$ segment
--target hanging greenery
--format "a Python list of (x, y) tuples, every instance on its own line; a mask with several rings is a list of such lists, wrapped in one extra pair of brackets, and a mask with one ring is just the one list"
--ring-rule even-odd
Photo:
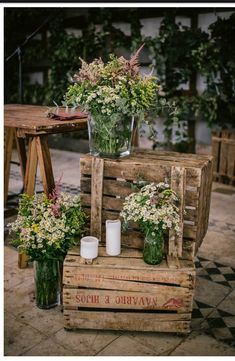
[[(7, 35), (5, 39), (5, 53), (7, 57), (17, 45), (23, 42), (24, 36), (18, 31), (25, 21), (29, 21), (32, 30), (44, 20), (48, 13), (52, 15), (42, 32), (42, 40), (32, 38), (22, 50), (23, 90), (23, 103), (30, 103), (51, 105), (53, 100), (59, 105), (71, 79), (71, 75), (80, 67), (79, 56), (88, 61), (101, 56), (105, 62), (109, 53), (117, 53), (120, 48), (132, 51), (144, 42), (150, 60), (156, 69), (166, 97), (176, 103), (179, 111), (179, 119), (194, 120), (198, 117), (203, 118), (209, 126), (220, 125), (234, 126), (235, 112), (235, 49), (233, 45), (235, 34), (235, 13), (227, 19), (219, 19), (210, 26), (210, 34), (199, 29), (183, 26), (175, 22), (176, 10), (168, 11), (163, 18), (158, 37), (142, 37), (141, 32), (141, 25), (139, 12), (135, 9), (126, 9), (131, 29), (131, 36), (128, 36), (113, 26), (113, 9), (107, 8), (93, 9), (89, 11), (83, 25), (81, 38), (66, 34), (65, 28), (65, 11), (59, 11), (55, 9), (29, 9), (5, 9), (5, 29)], [(6, 81), (5, 102), (17, 102), (18, 64), (16, 56), (5, 65)], [(27, 73), (40, 68), (40, 63), (44, 73), (44, 84), (28, 84)], [(205, 78), (206, 88), (202, 94), (198, 94), (196, 90), (196, 74), (201, 74)], [(167, 117), (165, 123), (165, 131), (169, 140), (171, 135), (172, 123)], [(186, 91), (181, 88), (181, 84), (189, 84), (190, 90)]]

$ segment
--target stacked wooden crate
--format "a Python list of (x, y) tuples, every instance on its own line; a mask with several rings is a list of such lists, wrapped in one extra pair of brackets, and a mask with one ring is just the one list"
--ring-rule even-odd
[(214, 162), (213, 171), (214, 180), (224, 183), (228, 183), (234, 185), (235, 183), (235, 129), (228, 129), (226, 130), (216, 131), (212, 132), (212, 154), (214, 158)]
[(110, 257), (106, 255), (105, 247), (100, 246), (99, 255), (92, 265), (86, 265), (81, 260), (78, 249), (71, 250), (64, 261), (64, 291), (63, 295), (64, 313), (64, 324), (65, 328), (128, 330), (137, 331), (188, 332), (190, 328), (190, 324), (195, 280), (195, 270), (192, 261), (180, 260), (178, 266), (173, 262), (165, 261), (157, 266), (146, 265), (142, 259), (142, 251), (129, 248), (123, 248), (120, 257)]
[[(212, 176), (212, 157), (191, 155), (167, 152), (157, 152), (138, 150), (131, 157), (116, 160), (95, 158), (88, 155), (81, 157), (81, 201), (84, 208), (90, 216), (90, 234), (98, 237), (101, 241), (98, 258), (90, 265), (85, 265), (79, 254), (79, 249), (74, 249), (69, 252), (64, 263), (64, 327), (70, 328), (114, 329), (151, 331), (189, 332), (194, 290), (195, 272), (193, 261), (194, 254), (200, 245), (207, 230), (208, 222)], [(166, 260), (159, 265), (153, 266), (145, 264), (142, 258), (143, 236), (134, 224), (132, 230), (122, 234), (122, 253), (117, 257), (111, 257), (106, 254), (104, 246), (105, 234), (104, 223), (106, 219), (118, 219), (119, 215), (125, 197), (133, 191), (132, 187), (140, 178), (148, 182), (162, 182), (167, 178), (171, 185), (181, 197), (182, 236), (175, 239), (170, 234), (166, 247)]]

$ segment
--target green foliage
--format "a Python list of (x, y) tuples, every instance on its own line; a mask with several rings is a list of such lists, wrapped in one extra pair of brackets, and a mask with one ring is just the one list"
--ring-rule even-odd
[(96, 59), (89, 64), (82, 60), (82, 65), (79, 73), (74, 75), (74, 84), (69, 86), (68, 91), (64, 97), (68, 105), (79, 106), (86, 111), (90, 112), (93, 117), (101, 114), (110, 116), (111, 114), (116, 113), (142, 117), (144, 112), (157, 103), (157, 97), (159, 88), (156, 77), (150, 76), (140, 76), (137, 61), (134, 55), (129, 61), (122, 57), (118, 57), (111, 55), (109, 60), (105, 65), (101, 59)]
[[(90, 9), (88, 13), (82, 36), (78, 38), (67, 34), (64, 29), (65, 17), (66, 12), (56, 9), (39, 9), (35, 8), (19, 9), (5, 9), (5, 34), (4, 47), (6, 58), (20, 44), (24, 41), (25, 35), (19, 31), (25, 22), (32, 31), (43, 22), (47, 16), (51, 15), (50, 20), (43, 30), (43, 41), (31, 39), (22, 50), (23, 84), (23, 103), (45, 104), (50, 106), (54, 99), (59, 105), (69, 84), (71, 76), (79, 69), (80, 65), (78, 59), (80, 55), (87, 63), (100, 56), (107, 62), (109, 53), (117, 53), (118, 49), (125, 49), (133, 51), (143, 42), (157, 71), (167, 100), (176, 101), (180, 115), (175, 117), (182, 120), (181, 115), (187, 120), (198, 117), (204, 118), (209, 126), (220, 125), (234, 125), (235, 113), (235, 48), (233, 44), (235, 36), (235, 16), (234, 12), (227, 20), (219, 18), (210, 27), (210, 34), (198, 29), (190, 28), (175, 23), (175, 16), (176, 10), (167, 11), (160, 26), (159, 36), (143, 38), (141, 34), (141, 25), (138, 11), (134, 9), (126, 9), (131, 27), (131, 36), (126, 36), (122, 31), (115, 29), (112, 25), (113, 9), (108, 8)], [(6, 102), (18, 102), (18, 67), (17, 56), (15, 56), (6, 64), (5, 71), (6, 86), (5, 95)], [(25, 69), (36, 69), (38, 64), (42, 64), (47, 82), (43, 85), (28, 85)], [(196, 73), (205, 76), (206, 82), (206, 89), (200, 96), (196, 90)], [(189, 97), (179, 88), (180, 84), (189, 82), (191, 86)], [(166, 133), (170, 139), (172, 124), (175, 120), (166, 118)], [(101, 30), (97, 31), (95, 24), (102, 24)], [(46, 30), (50, 36), (46, 38)]]

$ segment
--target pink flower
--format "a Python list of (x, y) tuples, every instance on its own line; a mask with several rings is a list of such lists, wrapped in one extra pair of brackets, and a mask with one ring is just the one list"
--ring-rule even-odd
[(158, 201), (156, 197), (152, 197), (151, 199), (150, 197), (150, 204), (153, 205), (157, 204)]
[(61, 216), (60, 205), (57, 203), (53, 204), (52, 203), (51, 208), (53, 213), (55, 217), (59, 217)]
[(55, 182), (55, 186), (52, 192), (49, 196), (49, 200), (50, 199), (54, 202), (56, 202), (59, 197), (60, 193), (60, 188), (61, 180), (63, 175), (63, 173), (57, 182)]

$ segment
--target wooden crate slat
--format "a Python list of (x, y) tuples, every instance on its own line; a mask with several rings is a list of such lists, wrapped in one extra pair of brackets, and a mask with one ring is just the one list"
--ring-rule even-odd
[(97, 289), (123, 291), (148, 293), (157, 295), (158, 293), (162, 295), (170, 293), (172, 297), (184, 296), (187, 292), (183, 291), (184, 287), (174, 287), (167, 285), (152, 284), (151, 286), (143, 282), (132, 281), (128, 280), (115, 280), (112, 278), (102, 278), (96, 277), (92, 279), (87, 277), (83, 277), (77, 273), (75, 278), (73, 274), (67, 273), (64, 278), (65, 282), (69, 285), (78, 288), (89, 288), (93, 290)]
[[(133, 231), (129, 232), (126, 232), (121, 234), (121, 242), (123, 246), (131, 247), (141, 249), (143, 249), (143, 245), (144, 241), (143, 235), (138, 231)], [(105, 239), (105, 232), (103, 231), (102, 235), (103, 233), (102, 239)]]
[[(141, 258), (143, 257), (143, 253), (142, 251), (138, 249), (128, 248), (123, 248), (120, 256), (119, 257), (129, 258), (130, 257)], [(67, 255), (72, 255), (79, 256), (80, 254), (80, 246), (75, 246), (69, 250), (68, 251)], [(107, 253), (106, 252), (106, 247), (103, 245), (99, 245), (98, 250), (99, 257), (108, 257)]]
[[(120, 286), (121, 289), (127, 289), (133, 287), (133, 281), (135, 283), (139, 282), (138, 287), (142, 284), (143, 290), (148, 288), (148, 290), (155, 289), (155, 285), (159, 284), (166, 288), (169, 281), (171, 285), (182, 286), (179, 288), (193, 288), (193, 280), (189, 278), (187, 274), (183, 271), (177, 273), (173, 272), (171, 275), (169, 270), (176, 270), (165, 267), (165, 270), (158, 270), (154, 273), (147, 270), (142, 271), (139, 275), (138, 270), (128, 269), (128, 270), (121, 268), (117, 269), (117, 275), (112, 268), (105, 268), (105, 266), (95, 268), (86, 268), (78, 266), (76, 270), (70, 267), (65, 264), (66, 268), (64, 272), (63, 281), (66, 286), (85, 287), (92, 285), (92, 288), (107, 288), (104, 284), (108, 285), (108, 282), (117, 282), (111, 285), (110, 289), (115, 289)], [(147, 288), (146, 283), (147, 282), (151, 283), (151, 287), (147, 283), (148, 287)], [(122, 287), (119, 282), (123, 282)], [(130, 282), (130, 285), (126, 284)]]
[[(146, 181), (151, 182), (160, 182), (166, 178), (170, 179), (172, 163), (167, 164), (164, 160), (152, 162), (148, 159), (148, 163), (147, 166), (148, 172), (146, 172), (146, 159), (141, 162), (135, 162), (129, 157), (128, 161), (123, 158), (122, 162), (116, 162), (110, 159), (108, 162), (105, 162), (104, 169), (104, 177), (115, 178), (122, 178), (126, 180), (136, 180), (142, 176)], [(195, 187), (200, 187), (200, 168), (192, 167), (186, 167), (186, 181), (188, 186)], [(81, 173), (83, 175), (91, 175), (91, 158), (86, 156), (80, 159)], [(184, 167), (184, 163), (178, 165)], [(156, 172), (156, 168), (159, 170)]]
[[(103, 209), (101, 213), (102, 213), (102, 220), (109, 219), (119, 219), (120, 217), (120, 211), (122, 210), (124, 199), (116, 198), (107, 196), (103, 196), (102, 201)], [(198, 216), (197, 209), (195, 208), (186, 208), (185, 210), (186, 212), (184, 216), (183, 215), (184, 220), (194, 222), (196, 225), (197, 219), (197, 214)], [(87, 194), (82, 193), (80, 194), (81, 204), (82, 202), (83, 207), (87, 207), (85, 210), (88, 216), (89, 215), (90, 217), (91, 213), (90, 207), (91, 201), (91, 195), (87, 193)]]
[(227, 174), (229, 178), (234, 179), (235, 173), (235, 140), (233, 140), (233, 143), (228, 145), (228, 155)]
[(209, 220), (210, 209), (211, 197), (212, 190), (213, 174), (213, 161), (210, 162), (209, 161), (205, 172), (203, 181), (205, 184), (205, 204), (207, 204), (207, 207), (204, 207), (203, 211), (204, 217), (201, 229), (201, 232), (197, 240), (197, 249), (199, 248), (206, 234), (208, 228)]
[(186, 177), (186, 173), (185, 168), (178, 167), (174, 166), (172, 166), (171, 173), (171, 188), (175, 191), (179, 198), (179, 213), (180, 221), (179, 225), (181, 232), (179, 235), (176, 235), (175, 232), (169, 231), (168, 252), (169, 255), (175, 257), (181, 257), (182, 255), (183, 230), (183, 217), (184, 205), (185, 193)]
[[(116, 196), (125, 197), (129, 195), (131, 191), (132, 193), (131, 183), (124, 180), (121, 180), (123, 181), (117, 179), (113, 180), (114, 179), (108, 179), (104, 178), (103, 183), (103, 194), (106, 195)], [(90, 178), (88, 177), (82, 177), (80, 182), (81, 188), (83, 192), (90, 193), (91, 191), (91, 185)]]
[(92, 167), (91, 190), (91, 198), (90, 202), (91, 206), (91, 223), (90, 227), (91, 231), (91, 235), (97, 237), (99, 240), (101, 237), (102, 213), (103, 183), (103, 182), (104, 159), (96, 157), (92, 157)]
[(199, 167), (203, 166), (208, 159), (207, 155), (183, 153), (178, 152), (166, 151), (160, 151), (145, 149), (138, 148), (133, 151), (133, 157), (137, 157), (137, 160), (141, 158), (145, 161), (146, 160), (146, 156), (148, 157), (149, 155), (152, 159), (159, 160), (164, 160), (164, 162), (168, 162), (172, 165), (179, 166), (194, 166)]
[(220, 175), (226, 175), (227, 173), (227, 163), (228, 159), (227, 158), (228, 148), (228, 144), (226, 143), (222, 140), (221, 145), (220, 153), (219, 170)]
[(190, 239), (184, 238), (183, 243), (182, 254), (182, 258), (186, 260), (194, 260), (194, 256), (196, 252), (196, 242), (192, 239)]
[(64, 289), (63, 296), (63, 303), (64, 307), (76, 308), (110, 308), (140, 310), (147, 310), (151, 309), (156, 310), (168, 310), (180, 312), (191, 312), (191, 297), (190, 292), (187, 288), (179, 287), (169, 287), (169, 290), (163, 292), (163, 290), (159, 293), (153, 293), (114, 290), (92, 289), (85, 289), (77, 288), (79, 289), (70, 288)]
[[(122, 249), (121, 255), (117, 257), (109, 257), (105, 252), (105, 247), (99, 247), (99, 258), (91, 265), (84, 265), (79, 256), (80, 252), (79, 247), (71, 249), (64, 262), (64, 285), (76, 285), (76, 282), (83, 280), (95, 280), (98, 282), (102, 279), (121, 280), (156, 283), (167, 284), (172, 284), (184, 287), (193, 288), (193, 279), (188, 276), (193, 274), (194, 270), (193, 261), (180, 260), (180, 269), (170, 269), (167, 262), (163, 261), (160, 265), (155, 266), (147, 265), (142, 258), (142, 252), (134, 249)], [(137, 262), (131, 262), (135, 260)]]
[(235, 178), (235, 129), (228, 129), (212, 133), (212, 154), (214, 157), (214, 165), (213, 170), (214, 180), (224, 183), (229, 183), (234, 184)]
[(190, 314), (170, 314), (162, 315), (151, 313), (138, 313), (124, 312), (120, 313), (113, 311), (107, 312), (103, 311), (99, 312), (95, 311), (84, 311), (64, 310), (64, 327), (70, 329), (76, 328), (83, 329), (97, 329), (137, 331), (167, 332), (180, 332), (185, 333), (190, 331)]
[(214, 138), (213, 136), (212, 138), (212, 154), (214, 158), (214, 162), (213, 171), (217, 173), (219, 170), (219, 157), (221, 144), (221, 140), (219, 138), (219, 140)]
[(117, 270), (112, 267), (107, 268), (105, 264), (97, 267), (85, 267), (80, 263), (75, 263), (73, 267), (66, 261), (63, 277), (63, 282), (65, 286), (73, 286), (77, 288), (78, 282), (87, 280), (88, 281), (93, 281), (98, 283), (103, 280), (119, 280), (124, 281), (147, 282), (151, 283), (151, 286), (155, 284), (165, 284), (169, 283), (172, 285), (194, 289), (194, 277), (189, 278), (189, 275), (193, 274), (193, 269), (191, 269), (190, 273), (186, 273), (184, 269), (170, 269), (166, 263), (164, 269), (164, 263), (159, 269), (155, 269), (155, 271), (146, 269), (132, 269), (124, 268), (120, 266)]
[[(122, 209), (123, 201), (124, 201), (123, 199), (115, 198), (116, 197), (103, 196), (102, 199), (102, 205), (103, 209), (110, 210), (115, 209), (115, 210), (120, 212)], [(91, 196), (90, 194), (85, 194), (81, 193), (80, 196), (81, 201), (82, 205), (86, 206), (90, 206), (92, 201)], [(102, 207), (101, 209), (99, 205), (99, 210), (101, 211)], [(101, 213), (100, 214), (101, 216)]]
[[(196, 245), (196, 251), (197, 251), (201, 244), (203, 239), (206, 234), (208, 226), (209, 220), (210, 203), (211, 197), (212, 182), (213, 174), (213, 166), (212, 162), (209, 162), (207, 168), (204, 167), (202, 170), (202, 178), (203, 180), (199, 195), (199, 202), (200, 206), (199, 213), (198, 224), (201, 226), (197, 228)], [(203, 205), (205, 204), (209, 205), (206, 207)]]
[[(128, 182), (124, 180), (112, 179), (108, 179), (104, 178), (103, 183), (103, 194), (107, 196), (119, 196), (123, 198), (129, 195), (132, 191), (131, 182)], [(198, 193), (197, 188), (191, 189), (187, 189), (187, 185), (186, 187), (185, 194), (185, 206), (188, 206), (197, 207), (198, 203)], [(91, 193), (91, 177), (83, 176), (82, 174), (81, 181), (81, 187), (82, 193)]]

